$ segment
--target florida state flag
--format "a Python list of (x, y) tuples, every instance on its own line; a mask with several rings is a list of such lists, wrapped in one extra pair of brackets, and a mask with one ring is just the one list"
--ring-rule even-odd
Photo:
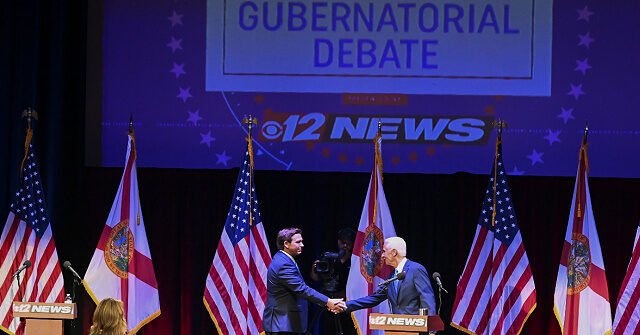
[[(372, 294), (377, 287), (393, 270), (381, 257), (384, 241), (387, 238), (396, 236), (393, 223), (382, 185), (382, 163), (380, 147), (381, 138), (379, 134), (375, 139), (375, 161), (367, 193), (351, 258), (351, 265), (346, 288), (347, 299), (355, 299)], [(390, 313), (388, 303), (382, 303), (375, 307), (352, 312), (352, 316), (359, 335), (376, 334), (382, 335), (385, 331), (368, 329), (369, 313)]]
[(554, 299), (554, 311), (564, 334), (597, 335), (610, 333), (612, 328), (611, 312), (605, 270), (600, 246), (591, 205), (588, 181), (588, 167), (586, 135), (580, 150), (580, 158), (577, 178), (575, 186), (569, 219), (557, 278)]
[(96, 303), (105, 298), (110, 297), (123, 301), (129, 334), (134, 334), (143, 326), (160, 315), (160, 308), (158, 288), (147, 240), (140, 204), (136, 168), (136, 161), (135, 138), (130, 131), (126, 159), (126, 166), (118, 190), (117, 194), (98, 244), (83, 281), (84, 285), (91, 296)]

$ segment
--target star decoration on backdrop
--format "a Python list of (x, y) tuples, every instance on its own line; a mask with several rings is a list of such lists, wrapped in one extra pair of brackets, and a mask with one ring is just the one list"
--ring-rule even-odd
[(313, 141), (307, 141), (305, 144), (306, 151), (310, 151), (314, 150), (315, 146), (317, 142)]
[(174, 52), (178, 49), (182, 50), (183, 49), (181, 45), (182, 39), (176, 40), (172, 35), (171, 40), (172, 41), (167, 44), (167, 47), (169, 47), (172, 49), (172, 53), (176, 53)]
[(185, 104), (188, 98), (192, 98), (192, 96), (190, 92), (190, 88), (185, 89), (179, 88), (180, 92), (177, 96), (177, 98), (181, 98)]
[(348, 158), (346, 154), (341, 154), (338, 159), (342, 164), (346, 163), (348, 160)]
[(541, 158), (544, 154), (544, 152), (542, 152), (538, 153), (534, 148), (532, 153), (531, 155), (527, 155), (526, 157), (531, 160), (531, 164), (532, 166), (539, 162), (539, 163), (543, 164), (544, 163), (542, 159)]
[(330, 156), (331, 150), (327, 148), (324, 148), (321, 153), (322, 154), (324, 158), (328, 158)]
[(582, 91), (582, 84), (577, 85), (570, 84), (571, 88), (571, 90), (566, 94), (571, 95), (573, 95), (576, 100), (578, 100), (578, 96), (586, 94)]
[(554, 142), (561, 142), (559, 138), (559, 136), (561, 132), (561, 130), (554, 131), (550, 129), (548, 129), (548, 136), (547, 134), (544, 138), (549, 141), (549, 145), (551, 146)]
[(196, 112), (187, 111), (189, 115), (189, 117), (187, 120), (187, 122), (192, 122), (194, 126), (196, 125), (198, 121), (202, 120), (203, 118), (199, 116), (199, 110), (196, 110)]
[(436, 149), (431, 146), (430, 146), (426, 149), (427, 153), (425, 153), (429, 156), (433, 156), (435, 154), (436, 150)]
[(572, 116), (573, 108), (567, 109), (561, 107), (561, 113), (557, 115), (558, 118), (562, 118), (565, 124), (567, 123), (568, 119), (574, 119), (574, 118), (573, 114)]
[(228, 161), (232, 158), (231, 157), (226, 155), (226, 151), (224, 151), (220, 154), (216, 154), (216, 155), (218, 159), (216, 163), (216, 165), (219, 164), (224, 164), (224, 166), (227, 166)]
[(590, 44), (594, 42), (596, 40), (591, 37), (589, 32), (588, 32), (584, 35), (578, 35), (580, 42), (579, 40), (578, 46), (584, 45), (588, 50), (590, 48)]
[(183, 75), (187, 73), (184, 71), (184, 63), (182, 64), (178, 64), (174, 62), (173, 64), (173, 68), (168, 72), (171, 72), (175, 74), (176, 79), (179, 78), (180, 75)]
[(362, 166), (360, 165), (364, 164), (364, 158), (359, 156), (357, 156), (355, 160), (355, 162), (358, 166)]
[(518, 170), (517, 166), (515, 164), (514, 167), (512, 171), (508, 173), (510, 174), (508, 175), (522, 175), (526, 172), (524, 171), (522, 171)]
[(493, 105), (487, 105), (484, 109), (484, 113), (488, 115), (492, 115), (495, 114), (495, 106)]
[(409, 155), (409, 160), (413, 162), (416, 162), (418, 157), (418, 156), (416, 152), (411, 152)]
[(182, 17), (185, 15), (181, 14), (177, 14), (175, 10), (174, 9), (172, 16), (168, 17), (168, 19), (171, 23), (172, 27), (173, 27), (176, 25), (182, 25)]
[[(215, 141), (215, 138), (211, 137), (211, 131), (209, 131), (209, 132), (205, 134), (200, 132), (201, 138), (200, 144), (206, 144), (209, 148), (210, 146), (210, 142)], [(217, 157), (220, 159), (220, 156)], [(226, 167), (226, 162), (225, 165)], [(224, 152), (223, 153), (224, 155)]]
[(589, 10), (586, 4), (585, 6), (582, 10), (578, 9), (577, 12), (578, 12), (578, 16), (577, 21), (583, 20), (587, 22), (589, 22), (589, 17), (595, 13), (590, 11)]
[(586, 72), (587, 70), (592, 68), (588, 63), (588, 57), (581, 61), (580, 60), (576, 60), (577, 65), (575, 69), (573, 70), (577, 71), (581, 71), (583, 75), (586, 75)]

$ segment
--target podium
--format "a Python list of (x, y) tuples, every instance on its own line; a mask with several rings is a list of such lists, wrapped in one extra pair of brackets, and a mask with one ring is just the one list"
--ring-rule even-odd
[(64, 335), (64, 319), (75, 319), (77, 315), (76, 303), (49, 303), (25, 302), (13, 301), (13, 317), (26, 317), (25, 335), (39, 335), (43, 334)]
[(369, 325), (370, 329), (384, 330), (386, 335), (404, 335), (417, 334), (421, 332), (431, 332), (444, 330), (444, 324), (441, 318), (437, 315), (410, 315), (390, 314), (372, 313), (369, 317)]

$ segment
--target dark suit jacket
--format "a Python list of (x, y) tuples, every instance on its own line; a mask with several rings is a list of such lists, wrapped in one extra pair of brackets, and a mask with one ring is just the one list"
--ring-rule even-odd
[(306, 285), (300, 272), (294, 261), (282, 252), (278, 251), (274, 256), (268, 269), (267, 278), (267, 299), (263, 315), (263, 327), (266, 332), (292, 332), (301, 333), (305, 331), (307, 326), (307, 300), (320, 305), (325, 305), (329, 298)]
[[(370, 295), (353, 300), (347, 301), (347, 312), (352, 312), (360, 309), (369, 308), (376, 306), (385, 300), (389, 300), (393, 314), (418, 315), (420, 308), (427, 308), (429, 316), (436, 314), (436, 306), (434, 293), (426, 270), (421, 264), (407, 260), (402, 271), (406, 273), (406, 278), (398, 283), (398, 291), (396, 295), (390, 283), (388, 289), (382, 288)], [(394, 273), (391, 273), (387, 279), (392, 278)]]

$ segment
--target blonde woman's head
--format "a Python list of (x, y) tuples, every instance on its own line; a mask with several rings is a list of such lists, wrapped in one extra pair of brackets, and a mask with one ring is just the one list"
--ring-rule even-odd
[(93, 315), (93, 324), (90, 330), (90, 334), (113, 335), (121, 335), (126, 334), (127, 328), (127, 323), (124, 316), (123, 302), (112, 298), (106, 298), (99, 303)]

